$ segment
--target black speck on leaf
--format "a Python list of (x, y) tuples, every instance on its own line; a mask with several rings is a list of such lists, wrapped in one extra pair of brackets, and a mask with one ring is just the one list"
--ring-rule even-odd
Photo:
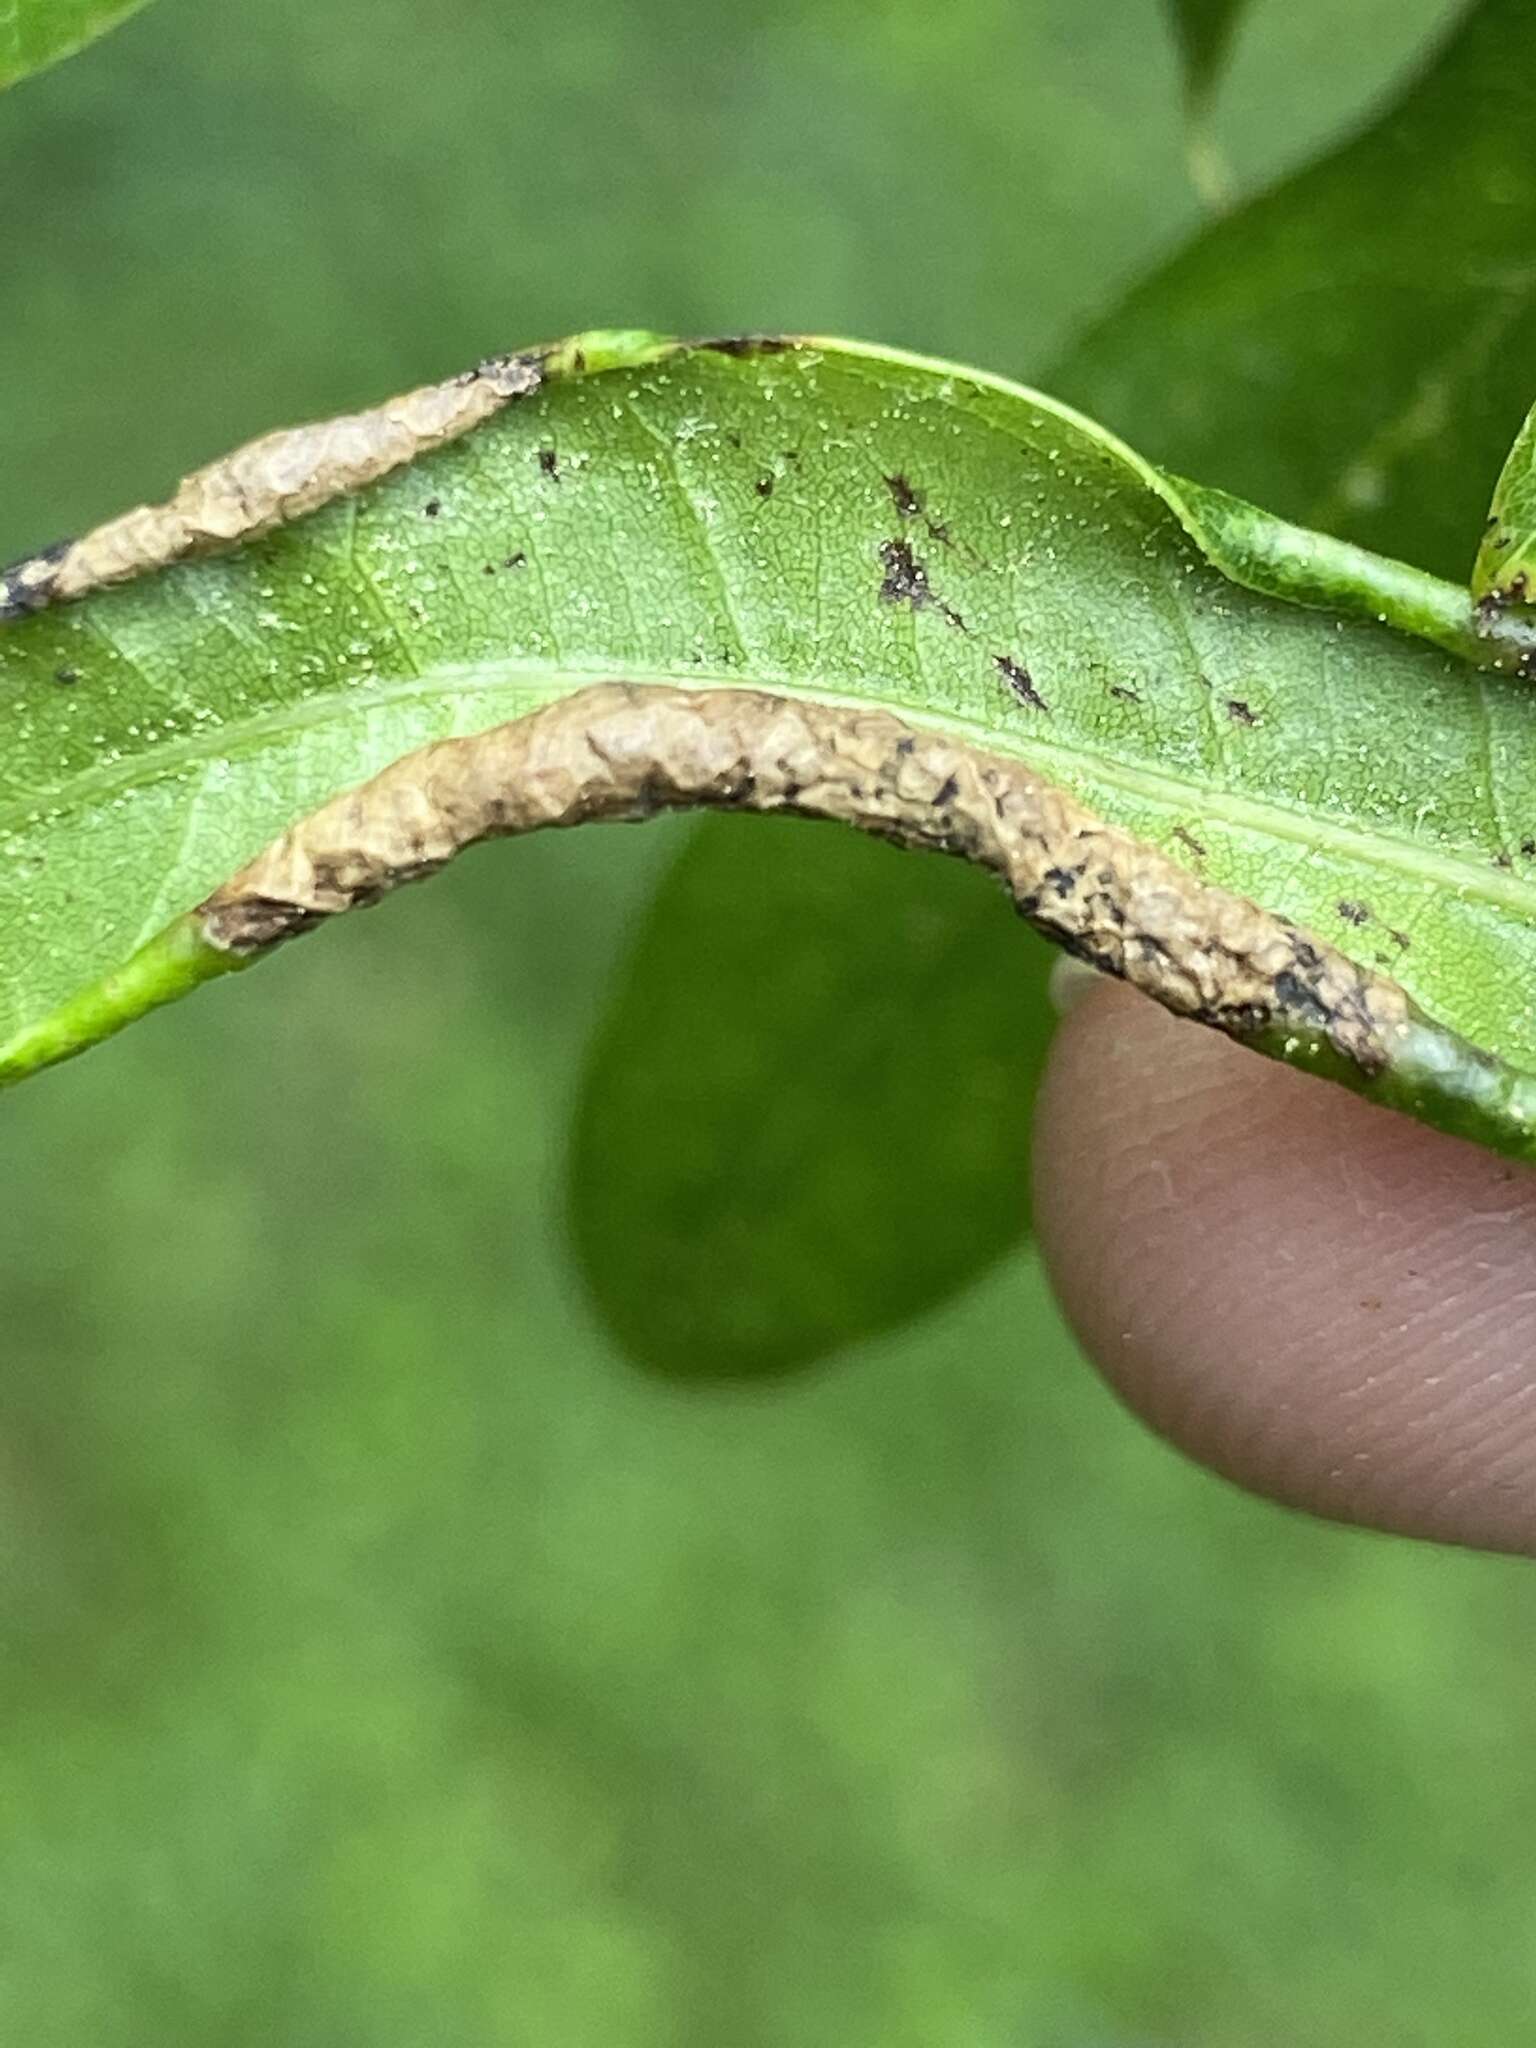
[(559, 472), (557, 454), (555, 447), (548, 446), (539, 448), (538, 455), (539, 468), (546, 477), (559, 481)]
[(1337, 902), (1337, 914), (1346, 922), (1357, 927), (1362, 926), (1370, 920), (1371, 914), (1368, 906), (1362, 902), (1347, 899)]
[(426, 501), (423, 508), (424, 516), (430, 519), (436, 518), (440, 513), (442, 509), (441, 501), (435, 497)]
[(918, 517), (922, 511), (922, 500), (902, 472), (884, 476), (884, 481), (889, 491), (898, 516), (904, 520)]
[(883, 541), (879, 548), (880, 559), (885, 573), (879, 591), (880, 600), (892, 604), (907, 604), (915, 613), (932, 608), (954, 629), (963, 632), (968, 630), (961, 615), (937, 595), (932, 588), (926, 564), (917, 557), (908, 541), (899, 538)]
[(1229, 717), (1234, 721), (1248, 727), (1256, 726), (1260, 720), (1245, 700), (1229, 699), (1226, 703), (1226, 709)]
[(76, 684), (80, 679), (80, 671), (75, 667), (68, 665), (61, 665), (54, 670), (54, 681), (63, 686), (70, 686)]
[(772, 496), (775, 486), (775, 480), (771, 474), (765, 474), (757, 479), (754, 488), (758, 496), (765, 499)]
[(1031, 676), (1023, 664), (1006, 654), (993, 656), (993, 663), (1018, 701), (1033, 709), (1047, 712), (1049, 707), (1036, 689)]

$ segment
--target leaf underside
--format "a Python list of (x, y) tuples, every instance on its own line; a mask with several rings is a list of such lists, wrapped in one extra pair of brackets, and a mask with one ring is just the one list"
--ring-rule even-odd
[[(1090, 423), (1038, 396), (968, 370), (821, 341), (679, 345), (600, 335), (562, 349), (541, 386), (450, 445), (224, 556), (169, 567), (0, 627), (0, 675), (11, 739), (0, 766), (0, 1074), (13, 1079), (231, 962), (177, 920), (294, 819), (429, 740), (494, 727), (601, 679), (772, 691), (886, 711), (1017, 760), (1206, 882), (1310, 931), (1401, 987), (1430, 1024), (1433, 1054), (1413, 1099), (1424, 1114), (1524, 1150), (1526, 1075), (1536, 1064), (1531, 917), (1536, 904), (1536, 810), (1530, 779), (1536, 699), (1519, 679), (1479, 670), (1446, 647), (1480, 645), (1465, 593), (1283, 527), (1248, 508), (1163, 478)], [(1368, 609), (1437, 635), (1442, 645), (1363, 615)], [(1242, 586), (1234, 574), (1304, 598), (1303, 604)]]

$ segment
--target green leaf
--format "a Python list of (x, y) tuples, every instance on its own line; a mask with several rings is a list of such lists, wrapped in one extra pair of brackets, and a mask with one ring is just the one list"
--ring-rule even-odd
[(0, 7), (0, 87), (11, 85), (32, 73), (69, 56), (137, 11), (147, 0), (10, 0)]
[(1183, 61), (1187, 92), (1190, 102), (1197, 106), (1208, 100), (1227, 55), (1246, 0), (1169, 0), (1171, 14)]
[[(10, 739), (0, 770), (1, 1075), (15, 1079), (356, 900), (368, 900), (482, 833), (697, 800), (794, 807), (971, 854), (1005, 874), (1031, 921), (1173, 1003), (1265, 1048), (1515, 1152), (1526, 1151), (1536, 1020), (1527, 992), (1536, 861), (1528, 804), (1536, 699), (1520, 680), (1472, 670), (1469, 656), (1517, 664), (1529, 651), (1512, 622), (1479, 620), (1465, 591), (1276, 524), (1220, 495), (1175, 484), (1068, 409), (982, 374), (873, 349), (810, 341), (683, 345), (591, 335), (558, 349), (504, 360), (364, 418), (267, 444), (187, 486), (174, 511), (139, 516), (17, 566), (0, 587), (9, 609), (44, 606), (0, 633)], [(196, 907), (237, 862), (327, 798), (427, 741), (475, 733), (566, 698), (561, 718), (406, 766)], [(261, 508), (267, 490), (290, 521), (220, 558), (142, 571), (142, 561)], [(302, 519), (298, 512), (468, 407), (486, 415), (475, 429)], [(761, 698), (732, 696), (746, 685), (826, 709), (796, 721), (806, 773), (791, 779)], [(695, 715), (662, 698), (573, 695), (609, 677), (716, 692)], [(137, 580), (61, 602), (139, 560)], [(919, 752), (908, 780), (896, 734)]]
[[(574, 1136), (573, 1222), (584, 1269), (606, 1320), (637, 1359), (670, 1372), (747, 1376), (795, 1368), (940, 1303), (1015, 1243), (1025, 1226), (1029, 1119), (1050, 1033), (1044, 981), (1051, 956), (980, 876), (949, 862), (908, 860), (855, 835), (777, 819), (727, 819), (687, 849), (667, 874), (592, 1054)], [(867, 918), (850, 950), (843, 899), (851, 889)], [(679, 989), (693, 1013), (679, 1016)]]
[(1474, 564), (1471, 582), (1473, 598), (1496, 607), (1529, 604), (1532, 594), (1532, 578), (1536, 568), (1536, 411), (1534, 407), (1523, 423), (1496, 484), (1486, 527)]
[[(1461, 38), (1375, 133), (1223, 223), (1146, 285), (1053, 373), (1053, 381), (1091, 407), (1102, 407), (1177, 465), (1240, 478), (1257, 457), (1268, 461), (1261, 482), (1290, 506), (1326, 500), (1351, 464), (1364, 476), (1390, 446), (1400, 484), (1380, 510), (1376, 536), (1401, 553), (1444, 553), (1445, 511), (1468, 481), (1462, 422), (1485, 392), (1456, 390), (1454, 405), (1425, 406), (1444, 372), (1418, 326), (1401, 318), (1402, 281), (1418, 275), (1406, 260), (1401, 208), (1417, 208), (1407, 239), (1422, 233), (1426, 216), (1441, 224), (1434, 287), (1460, 293), (1443, 326), (1477, 335), (1488, 318), (1488, 267), (1465, 262), (1444, 208), (1483, 124), (1485, 47)], [(581, 1175), (593, 1152), (578, 1155), (574, 1206), (596, 1200), (632, 1246), (644, 1247), (655, 1218), (665, 1212), (664, 1154), (653, 1148), (624, 1162), (619, 1184), (632, 1198), (628, 1215), (618, 1219), (613, 1186), (587, 1188)], [(632, 975), (655, 986), (648, 1028), (682, 1062), (695, 986), (682, 977), (663, 978), (647, 959), (648, 947), (670, 959), (677, 948), (662, 922), (653, 920), (639, 941)], [(1381, 433), (1377, 379), (1340, 378), (1343, 366), (1318, 363), (1319, 344), (1346, 318), (1361, 359), (1396, 366), (1414, 425), (1411, 439)], [(1210, 85), (1239, 9), (1222, 3), (1176, 7), (1194, 113)], [(890, 915), (886, 899), (906, 885), (901, 870), (844, 875), (842, 947), (854, 974), (864, 931)], [(644, 1061), (638, 1039), (609, 1029), (592, 1083), (612, 1103), (634, 1087), (636, 1124), (655, 1086), (655, 1050)], [(1308, 558), (1308, 540), (1265, 518), (1250, 536), (1228, 535), (1225, 553), (1274, 544), (1271, 570), (1279, 579)], [(712, 1028), (750, 1044), (775, 1027), (749, 997), (734, 1005), (723, 991), (711, 1008)], [(1289, 250), (1299, 241), (1312, 276), (1326, 263), (1339, 273), (1338, 304), (1323, 323)], [(1413, 194), (1357, 208), (1357, 179), (1379, 200), (1405, 154), (1416, 163)], [(956, 1182), (947, 1192), (954, 1209), (983, 1217), (996, 1212), (988, 1190)], [(1214, 527), (1248, 514), (1211, 493), (1194, 493)], [(720, 828), (706, 820), (689, 859), (698, 874)], [(977, 969), (977, 983), (1002, 972), (1003, 934), (996, 959)], [(888, 1246), (894, 1284), (904, 1254), (899, 1235)], [(743, 1259), (766, 1257), (767, 1235), (740, 1251)], [(706, 1302), (713, 1278), (702, 1264), (696, 1282)], [(821, 853), (830, 868), (843, 850), (835, 839)], [(609, 1274), (599, 1291), (613, 1312), (615, 1289)], [(1475, 348), (1464, 363), (1468, 376), (1480, 368)], [(1511, 155), (1518, 128), (1496, 144)], [(965, 1059), (963, 1048), (950, 1043), (945, 1060)], [(786, 895), (781, 918), (794, 944)], [(1211, 390), (1226, 391), (1225, 405), (1209, 403)], [(733, 1284), (754, 1284), (739, 1264)], [(1224, 550), (1207, 531), (1207, 551)], [(1354, 436), (1340, 441), (1336, 421)]]
[(1209, 229), (1109, 314), (1052, 373), (1051, 386), (1131, 438), (1152, 459), (1209, 479), (1297, 520), (1463, 579), (1486, 513), (1486, 494), (1529, 402), (1536, 347), (1536, 198), (1536, 75), (1510, 58), (1536, 27), (1533, 0), (1481, 0), (1419, 81), (1361, 137)]

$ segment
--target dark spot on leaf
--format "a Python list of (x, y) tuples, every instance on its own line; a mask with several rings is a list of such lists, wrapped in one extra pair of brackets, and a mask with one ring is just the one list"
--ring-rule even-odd
[(1371, 914), (1368, 906), (1362, 902), (1345, 899), (1338, 902), (1336, 906), (1337, 912), (1341, 919), (1356, 927), (1362, 926), (1370, 921)]
[(526, 566), (527, 558), (525, 551), (519, 550), (505, 557), (503, 566), (510, 570)]
[(908, 603), (919, 609), (933, 601), (925, 565), (916, 558), (909, 543), (904, 540), (888, 540), (881, 543), (879, 553), (885, 573), (880, 590), (880, 598), (887, 603)]
[(967, 631), (963, 618), (933, 591), (926, 566), (914, 553), (906, 539), (893, 539), (880, 543), (879, 554), (885, 573), (879, 592), (880, 599), (887, 603), (908, 605), (915, 612), (931, 609), (936, 611), (956, 630)]
[(883, 477), (898, 515), (903, 520), (919, 517), (922, 511), (922, 501), (904, 474), (898, 473)]
[(440, 513), (442, 509), (441, 501), (435, 497), (426, 501), (423, 507), (424, 516), (430, 519), (436, 518)]
[(775, 487), (775, 480), (771, 474), (765, 474), (757, 479), (754, 488), (758, 497), (766, 499), (772, 495)]
[(1259, 719), (1245, 700), (1229, 699), (1226, 703), (1227, 714), (1233, 720), (1247, 727), (1254, 727), (1259, 723)]
[(552, 445), (539, 448), (538, 455), (539, 467), (544, 475), (553, 480), (559, 481), (559, 470), (556, 450)]
[(54, 680), (61, 685), (68, 686), (77, 683), (80, 679), (80, 672), (78, 668), (67, 665), (61, 665), (54, 670)]
[(1049, 707), (1037, 691), (1028, 670), (1007, 654), (993, 656), (993, 663), (1019, 701), (1033, 709), (1048, 711)]
[(1109, 694), (1118, 700), (1134, 703), (1141, 703), (1140, 693), (1129, 686), (1118, 684), (1112, 684), (1109, 688)]
[(924, 497), (902, 472), (884, 476), (884, 481), (891, 495), (894, 507), (902, 520), (913, 520), (921, 518), (931, 539), (944, 546), (951, 546), (952, 538), (948, 525), (927, 513)]
[(1500, 850), (1493, 858), (1493, 865), (1500, 869), (1507, 870), (1513, 867), (1513, 858), (1506, 850)]
[(1184, 845), (1199, 858), (1205, 858), (1208, 850), (1184, 825), (1178, 825), (1173, 828), (1172, 836)]
[(1529, 579), (1526, 571), (1520, 571), (1504, 586), (1501, 595), (1507, 603), (1525, 603), (1529, 592)]
[(1407, 950), (1410, 946), (1410, 939), (1405, 933), (1394, 928), (1388, 928), (1387, 933), (1388, 938), (1402, 950)]
[(1536, 859), (1536, 838), (1526, 838), (1521, 841), (1520, 852), (1526, 859)]

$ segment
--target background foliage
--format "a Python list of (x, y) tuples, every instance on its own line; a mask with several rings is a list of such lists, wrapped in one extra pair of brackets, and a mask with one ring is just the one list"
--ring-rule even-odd
[[(0, 1376), (0, 2033), (28, 2044), (801, 2044), (1478, 2043), (1520, 2039), (1536, 1994), (1527, 1733), (1532, 1595), (1519, 1567), (1317, 1529), (1230, 1494), (1139, 1433), (1076, 1362), (1028, 1258), (1016, 1257), (955, 1307), (806, 1381), (721, 1397), (638, 1380), (602, 1339), (580, 1294), (561, 1222), (559, 1178), (581, 1055), (673, 828), (503, 848), (273, 968), (153, 1023), (5, 1104), (7, 1372)], [(499, 347), (602, 321), (698, 331), (781, 325), (868, 333), (1030, 376), (1193, 228), (1173, 41), (1152, 2), (1090, 12), (1066, 0), (920, 0), (549, 5), (351, 10), (294, 0), (219, 16), (170, 0), (0, 107), (13, 256), (0, 279), (0, 554), (110, 511), (247, 431), (379, 394)], [(1454, 8), (1412, 0), (1252, 0), (1211, 123), (1241, 193), (1297, 165), (1395, 86)], [(1203, 464), (1212, 481), (1248, 487), (1237, 417)]]

